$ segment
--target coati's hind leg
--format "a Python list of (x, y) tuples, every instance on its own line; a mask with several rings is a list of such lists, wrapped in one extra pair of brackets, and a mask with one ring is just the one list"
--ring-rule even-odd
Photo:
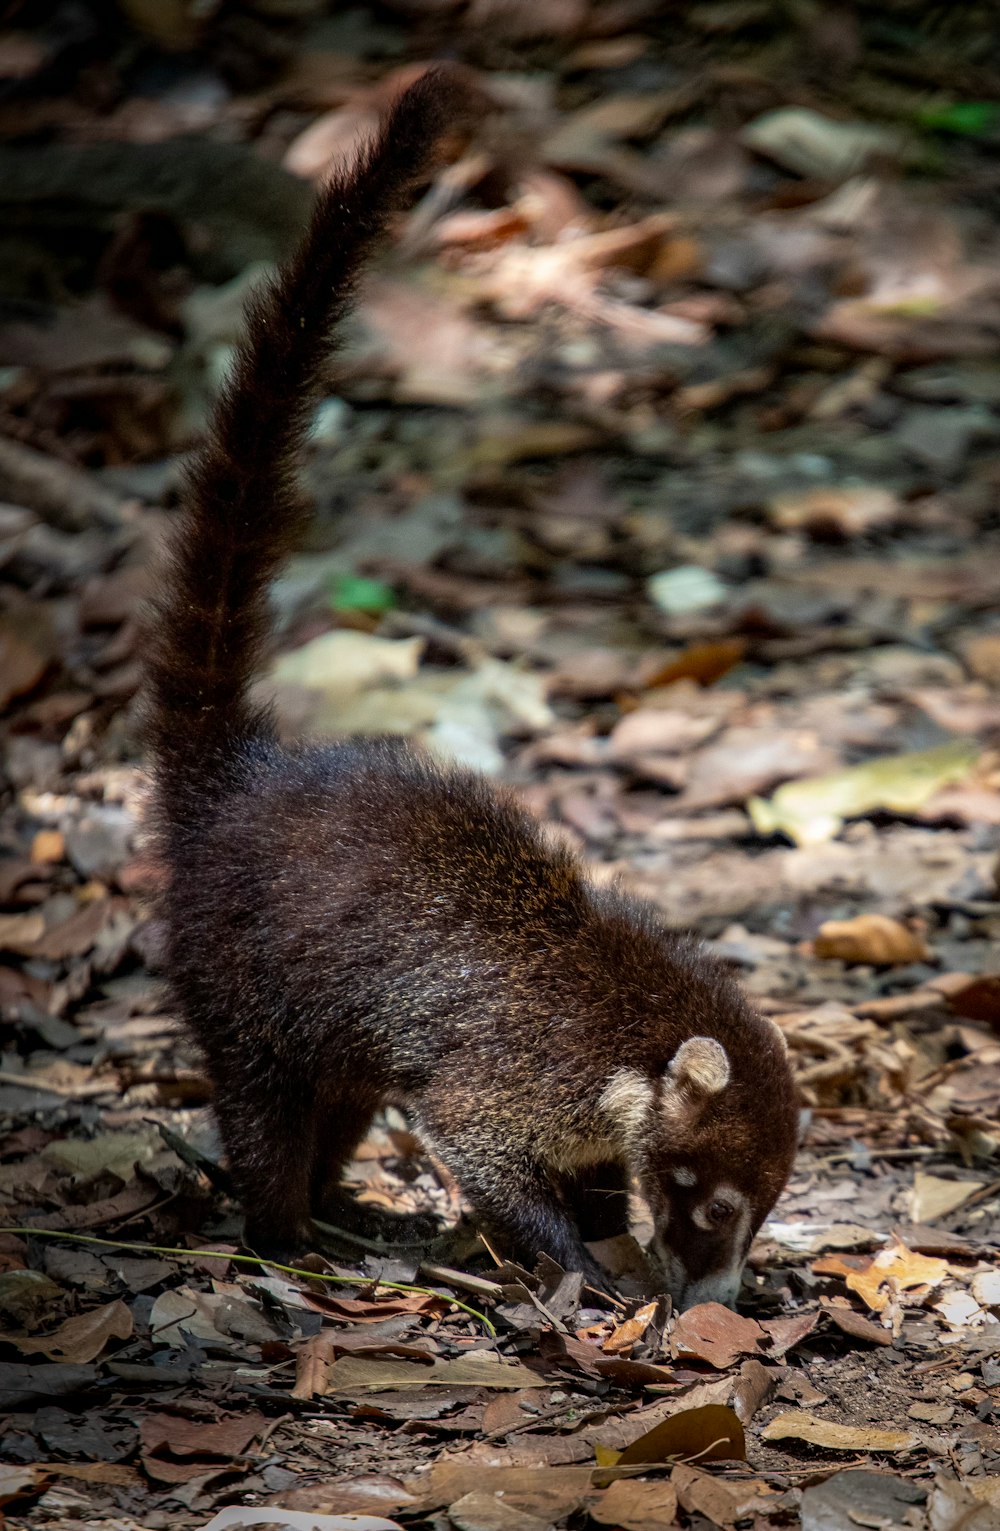
[(575, 1221), (581, 1237), (586, 1243), (595, 1242), (625, 1234), (629, 1231), (628, 1179), (624, 1168), (613, 1161), (584, 1167), (560, 1177), (559, 1183), (562, 1195)]

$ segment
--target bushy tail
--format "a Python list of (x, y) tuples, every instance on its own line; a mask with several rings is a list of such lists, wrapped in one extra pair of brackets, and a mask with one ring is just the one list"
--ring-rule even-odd
[(173, 819), (192, 796), (225, 786), (242, 745), (271, 731), (267, 715), (252, 705), (249, 693), (268, 631), (267, 587), (301, 532), (305, 516), (294, 469), (324, 358), (334, 342), (331, 332), (349, 307), (360, 268), (432, 156), (440, 135), (463, 105), (464, 89), (451, 71), (432, 70), (403, 93), (388, 112), (375, 139), (318, 196), (311, 223), (295, 256), (247, 304), (245, 336), (238, 347), (229, 379), (217, 403), (207, 438), (187, 475), (185, 507), (170, 536), (159, 591), (152, 602), (146, 647), (145, 740), (153, 759), (161, 805)]

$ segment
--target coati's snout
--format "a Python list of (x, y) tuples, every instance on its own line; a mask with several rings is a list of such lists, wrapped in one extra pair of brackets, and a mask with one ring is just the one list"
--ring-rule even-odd
[(659, 1089), (646, 1089), (642, 1132), (633, 1135), (639, 1178), (655, 1224), (651, 1251), (662, 1267), (665, 1288), (680, 1311), (709, 1300), (733, 1306), (752, 1239), (775, 1203), (789, 1176), (797, 1144), (798, 1124), (796, 1094), (783, 1039), (774, 1024), (754, 1016), (751, 1032), (727, 1049), (718, 1039), (700, 1035), (683, 1041), (662, 1076)]

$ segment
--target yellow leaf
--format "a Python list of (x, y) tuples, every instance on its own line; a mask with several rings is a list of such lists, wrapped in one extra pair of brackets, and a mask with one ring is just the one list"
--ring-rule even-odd
[(796, 1439), (831, 1450), (893, 1453), (911, 1450), (920, 1445), (918, 1436), (908, 1432), (866, 1426), (858, 1427), (842, 1425), (818, 1417), (809, 1411), (798, 1410), (783, 1413), (769, 1423), (762, 1431), (763, 1438), (769, 1440)]
[(944, 784), (963, 779), (979, 756), (978, 746), (971, 741), (955, 740), (929, 750), (879, 758), (859, 766), (825, 776), (785, 783), (767, 800), (752, 796), (746, 808), (756, 829), (762, 834), (783, 832), (799, 846), (819, 844), (835, 837), (846, 820), (881, 808), (906, 813), (922, 807)]

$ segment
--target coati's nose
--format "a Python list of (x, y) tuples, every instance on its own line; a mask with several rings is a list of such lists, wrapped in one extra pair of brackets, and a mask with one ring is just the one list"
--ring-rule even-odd
[(738, 1265), (686, 1283), (680, 1294), (674, 1296), (675, 1307), (682, 1312), (703, 1303), (715, 1302), (727, 1307), (734, 1307), (740, 1289), (742, 1274), (742, 1262)]

